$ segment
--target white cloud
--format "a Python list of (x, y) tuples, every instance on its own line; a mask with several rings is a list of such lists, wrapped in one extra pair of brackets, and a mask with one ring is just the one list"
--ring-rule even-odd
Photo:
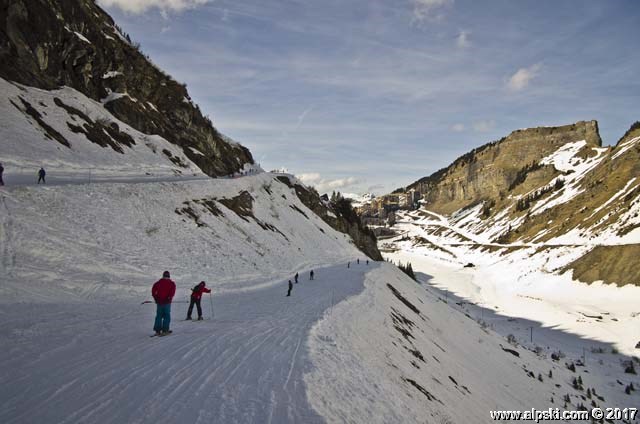
[(507, 84), (507, 88), (511, 91), (519, 91), (527, 87), (532, 79), (536, 77), (538, 73), (541, 68), (541, 64), (535, 64), (527, 68), (521, 68), (514, 74), (510, 78)]
[(457, 123), (451, 126), (451, 131), (456, 132), (462, 132), (466, 129), (465, 128), (464, 124), (460, 123)]
[(473, 123), (473, 129), (477, 132), (487, 132), (491, 130), (495, 127), (495, 121), (493, 120), (485, 120), (481, 121), (478, 121)]
[(194, 8), (209, 2), (211, 0), (98, 0), (98, 2), (101, 6), (110, 7), (117, 7), (126, 12), (137, 14), (155, 8), (159, 9), (165, 18), (169, 12), (179, 12), (188, 9)]
[(302, 173), (304, 174), (300, 174), (296, 175), (298, 179), (300, 179), (304, 184), (309, 185), (313, 185), (321, 180), (321, 177), (319, 173)]
[(323, 179), (319, 173), (305, 173), (296, 175), (304, 184), (313, 186), (321, 193), (336, 190), (359, 183), (357, 179), (353, 177), (349, 177), (331, 180)]
[(434, 20), (442, 19), (443, 15), (441, 10), (452, 5), (455, 0), (411, 0), (413, 7), (413, 17), (415, 21)]
[(456, 40), (456, 43), (458, 47), (462, 49), (468, 47), (470, 44), (469, 37), (470, 33), (467, 31), (461, 31)]

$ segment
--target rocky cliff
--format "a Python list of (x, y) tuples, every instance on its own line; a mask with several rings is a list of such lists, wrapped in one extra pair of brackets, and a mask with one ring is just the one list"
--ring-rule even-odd
[(186, 157), (196, 164), (202, 171), (211, 176), (230, 174), (253, 162), (250, 152), (238, 144), (229, 142), (214, 128), (209, 118), (204, 116), (190, 98), (185, 85), (179, 83), (156, 67), (127, 36), (119, 29), (110, 16), (91, 0), (0, 0), (0, 76), (6, 80), (47, 90), (68, 86), (82, 93), (91, 99), (102, 102), (105, 108), (118, 119), (145, 134), (158, 135), (180, 148)]
[(539, 161), (567, 143), (586, 139), (585, 151), (592, 147), (601, 147), (601, 141), (596, 120), (566, 126), (525, 129), (512, 132), (509, 136), (477, 148), (455, 160), (451, 165), (429, 176), (417, 181), (409, 186), (423, 193), (429, 209), (439, 213), (451, 213), (459, 209), (485, 201), (497, 202), (515, 190), (523, 191), (536, 185), (542, 185), (558, 174), (551, 166), (539, 165)]
[(344, 198), (340, 204), (325, 204), (315, 190), (307, 187), (287, 176), (282, 176), (277, 179), (289, 187), (295, 190), (296, 194), (305, 205), (334, 229), (350, 236), (357, 248), (363, 252), (370, 258), (374, 260), (383, 260), (382, 256), (377, 247), (377, 239), (371, 230), (364, 225), (352, 207), (350, 201)]
[[(416, 217), (425, 220), (424, 235), (413, 242), (452, 255), (453, 246), (463, 245), (471, 248), (473, 256), (479, 251), (491, 254), (499, 251), (499, 261), (521, 262), (523, 249), (530, 252), (528, 258), (534, 263), (544, 263), (545, 272), (573, 272), (573, 277), (585, 282), (601, 280), (609, 283), (640, 285), (640, 273), (635, 260), (640, 243), (640, 124), (634, 123), (614, 147), (602, 147), (596, 121), (590, 121), (560, 127), (519, 130), (496, 142), (487, 144), (459, 158), (449, 166), (408, 186), (422, 191), (426, 203)], [(432, 220), (428, 210), (444, 215), (443, 220)]]

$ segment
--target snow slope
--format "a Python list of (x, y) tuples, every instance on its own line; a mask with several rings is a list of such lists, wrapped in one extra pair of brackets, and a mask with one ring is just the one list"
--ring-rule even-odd
[[(625, 384), (640, 382), (637, 376), (622, 373), (618, 355), (590, 354), (588, 367), (578, 367), (575, 373), (567, 369), (565, 364), (579, 361), (578, 352), (570, 351), (559, 361), (553, 361), (547, 351), (533, 352), (534, 346), (523, 343), (509, 344), (506, 339), (493, 332), (485, 321), (470, 315), (467, 310), (458, 310), (456, 305), (428, 284), (419, 285), (409, 280), (393, 266), (388, 264), (367, 274), (363, 294), (348, 299), (333, 309), (333, 313), (314, 327), (310, 341), (312, 362), (318, 367), (306, 376), (311, 404), (330, 422), (362, 422), (379, 423), (402, 422), (472, 423), (491, 422), (489, 410), (523, 410), (556, 408), (575, 410), (577, 405), (635, 407), (640, 399), (638, 394), (626, 395), (616, 379)], [(604, 400), (594, 399), (594, 405), (585, 394), (588, 388), (597, 392)], [(585, 386), (577, 391), (571, 384), (579, 375)], [(611, 359), (607, 366), (600, 369), (596, 362), (598, 357)], [(570, 400), (566, 405), (563, 399), (567, 394)]]
[[(49, 187), (33, 186), (0, 188), (0, 245), (2, 249), (0, 296), (0, 375), (0, 422), (95, 423), (192, 422), (196, 423), (381, 422), (455, 422), (489, 422), (488, 411), (494, 408), (548, 407), (551, 396), (560, 408), (560, 395), (571, 394), (570, 410), (582, 400), (570, 387), (573, 373), (524, 349), (509, 347), (504, 339), (439, 300), (429, 289), (418, 285), (389, 264), (365, 263), (363, 256), (343, 234), (335, 232), (302, 204), (291, 189), (268, 173), (239, 178), (172, 182), (75, 184)], [(154, 306), (140, 303), (149, 299), (149, 288), (165, 268), (179, 285), (173, 310), (172, 336), (150, 339)], [(214, 320), (185, 323), (188, 289), (203, 278), (213, 289)], [(298, 270), (302, 276), (290, 299), (285, 297), (286, 282)], [(554, 380), (541, 382), (529, 375), (547, 374), (552, 369)], [(206, 318), (212, 315), (206, 295), (203, 304)], [(315, 282), (307, 279), (311, 267), (317, 272)], [(608, 405), (618, 405), (618, 399), (607, 397)], [(519, 358), (501, 348), (518, 350)]]
[[(86, 174), (91, 170), (94, 175), (140, 176), (150, 173), (157, 175), (204, 175), (200, 169), (186, 157), (179, 147), (156, 135), (144, 134), (117, 119), (100, 103), (69, 87), (48, 91), (13, 83), (0, 78), (0, 157), (6, 174), (35, 173), (41, 165), (50, 171), (77, 174)], [(73, 131), (71, 127), (81, 127), (88, 123), (83, 115), (92, 121), (117, 126), (119, 130), (131, 136), (135, 143), (132, 147), (121, 146), (124, 153), (117, 152), (110, 147), (103, 147), (90, 141), (84, 133)], [(23, 99), (41, 116), (41, 120), (60, 134), (71, 145), (67, 147), (46, 136), (47, 132), (33, 117), (26, 113), (27, 107)], [(185, 167), (178, 166), (165, 155), (165, 150), (181, 160)]]
[[(640, 340), (640, 308), (636, 300), (640, 298), (640, 287), (629, 285), (622, 287), (597, 283), (590, 285), (572, 280), (570, 273), (561, 274), (556, 271), (586, 252), (592, 246), (586, 245), (565, 245), (551, 246), (533, 243), (505, 245), (484, 243), (459, 235), (467, 233), (455, 223), (440, 219), (435, 220), (422, 212), (400, 213), (396, 229), (402, 236), (383, 242), (381, 250), (387, 250), (384, 256), (396, 261), (410, 262), (415, 270), (434, 275), (434, 263), (442, 270), (453, 267), (460, 274), (460, 278), (446, 278), (443, 286), (472, 302), (498, 308), (502, 314), (539, 321), (549, 326), (559, 326), (576, 334), (616, 345), (618, 349), (631, 355), (637, 355), (636, 343)], [(599, 320), (585, 318), (586, 315), (607, 317)], [(474, 264), (473, 268), (461, 268), (468, 263)], [(421, 217), (414, 221), (411, 215)]]
[[(3, 259), (2, 274), (7, 277), (0, 288), (0, 303), (26, 299), (49, 301), (94, 299), (107, 297), (122, 298), (147, 296), (149, 281), (168, 268), (177, 280), (186, 284), (179, 293), (183, 294), (192, 283), (201, 280), (214, 281), (219, 289), (228, 290), (251, 285), (253, 280), (262, 280), (264, 276), (288, 275), (297, 270), (328, 263), (361, 254), (344, 234), (338, 233), (303, 205), (292, 189), (267, 173), (235, 179), (213, 179), (197, 181), (126, 184), (110, 183), (45, 187), (21, 187), (0, 189)], [(244, 192), (252, 198), (253, 208), (244, 217), (224, 205)]]
[(4, 423), (214, 423), (319, 423), (324, 421), (308, 403), (302, 375), (313, 367), (305, 344), (309, 330), (333, 301), (337, 302), (362, 290), (363, 271), (345, 275), (344, 266), (316, 269), (315, 281), (309, 281), (306, 273), (287, 299), (285, 281), (252, 291), (222, 294), (214, 288), (213, 303), (216, 318), (211, 320), (209, 300), (205, 294), (203, 306), (207, 320), (200, 322), (184, 322), (187, 304), (173, 304), (173, 335), (162, 338), (149, 338), (155, 307), (130, 301), (116, 303), (94, 302), (47, 305), (32, 304), (7, 305), (3, 307), (1, 338), (5, 347), (0, 354), (2, 368), (0, 390), (3, 407), (0, 411), (0, 421)]

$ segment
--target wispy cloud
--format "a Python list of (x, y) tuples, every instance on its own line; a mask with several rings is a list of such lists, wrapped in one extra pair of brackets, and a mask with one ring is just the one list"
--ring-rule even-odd
[(318, 173), (304, 173), (296, 175), (304, 184), (313, 186), (321, 193), (337, 190), (357, 184), (360, 182), (356, 177), (349, 177), (337, 179), (325, 179)]
[(179, 12), (188, 9), (194, 8), (209, 2), (211, 0), (98, 0), (99, 4), (106, 7), (117, 7), (125, 12), (137, 14), (145, 12), (152, 9), (157, 9), (166, 17), (169, 12)]
[(469, 38), (470, 33), (467, 31), (461, 31), (456, 39), (456, 43), (457, 47), (463, 49), (469, 47), (470, 43)]
[(480, 120), (482, 121), (477, 121), (473, 123), (473, 127), (474, 131), (479, 132), (486, 132), (490, 131), (495, 127), (496, 123), (494, 120)]
[(441, 20), (444, 16), (444, 10), (453, 4), (454, 0), (411, 0), (413, 7), (413, 19), (418, 22), (421, 22), (427, 20)]
[[(320, 172), (313, 183), (327, 190), (358, 179), (359, 183), (339, 190), (361, 193), (376, 183), (390, 190), (427, 175), (492, 137), (504, 136), (515, 128), (566, 123), (581, 119), (600, 118), (604, 139), (617, 139), (633, 120), (635, 77), (640, 59), (624, 53), (628, 40), (640, 38), (640, 27), (634, 24), (635, 9), (629, 6), (611, 7), (597, 0), (584, 0), (577, 16), (570, 1), (541, 6), (534, 2), (504, 2), (500, 8), (488, 8), (480, 2), (456, 2), (452, 0), (365, 0), (316, 2), (305, 0), (212, 0), (201, 6), (205, 0), (97, 0), (108, 5), (117, 22), (140, 43), (158, 65), (189, 86), (191, 96), (221, 131), (247, 145), (266, 169), (285, 167), (296, 173)], [(591, 31), (594, 23), (619, 22), (610, 32)], [(160, 18), (161, 9), (172, 15), (182, 11), (180, 18), (167, 21)], [(195, 6), (198, 13), (183, 13)], [(591, 55), (581, 54), (588, 45)]]
[(507, 83), (507, 89), (513, 92), (519, 91), (527, 87), (531, 81), (537, 76), (541, 68), (541, 64), (537, 63), (527, 68), (521, 68), (517, 70), (517, 72), (510, 77)]
[(295, 126), (293, 130), (297, 130), (304, 121), (304, 120), (309, 113), (313, 110), (314, 106), (311, 106), (303, 111), (299, 116)]

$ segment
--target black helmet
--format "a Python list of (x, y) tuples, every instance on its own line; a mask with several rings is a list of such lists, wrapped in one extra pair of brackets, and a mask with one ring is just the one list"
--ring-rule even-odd
[(170, 274), (169, 271), (164, 271), (163, 274), (163, 278), (170, 278)]

